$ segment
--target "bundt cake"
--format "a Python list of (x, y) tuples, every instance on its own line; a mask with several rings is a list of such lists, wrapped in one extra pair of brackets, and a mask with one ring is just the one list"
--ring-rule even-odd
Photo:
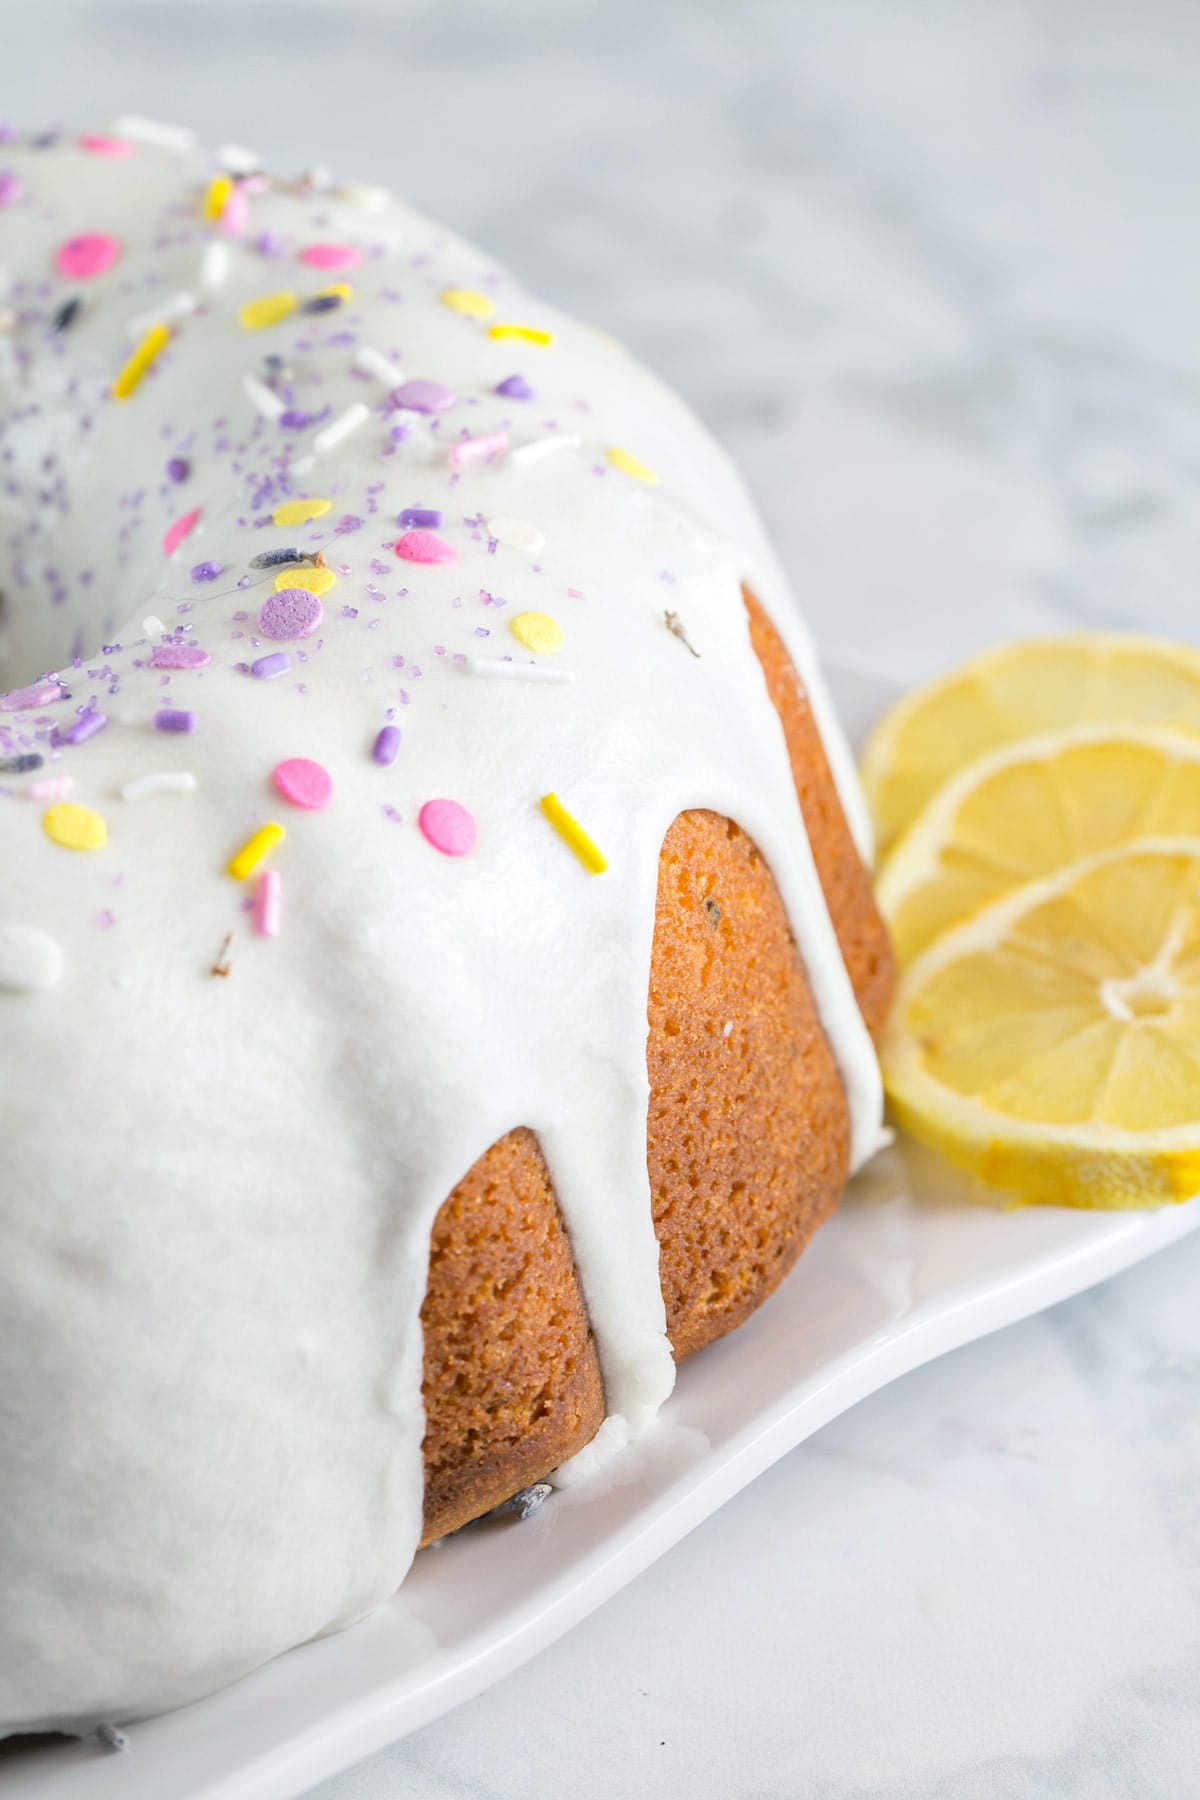
[(348, 1625), (392, 1594), (417, 1550), (561, 1465), (611, 1418), (635, 1432), (670, 1394), (676, 1360), (735, 1327), (775, 1288), (881, 1133), (873, 1037), (889, 1003), (892, 959), (869, 889), (865, 811), (802, 624), (731, 463), (678, 400), (602, 333), (556, 314), (476, 250), (375, 187), (269, 176), (242, 150), (204, 154), (185, 132), (129, 118), (104, 134), (10, 134), (0, 145), (0, 456), (0, 1732), (88, 1729), (188, 1702), (307, 1638)]

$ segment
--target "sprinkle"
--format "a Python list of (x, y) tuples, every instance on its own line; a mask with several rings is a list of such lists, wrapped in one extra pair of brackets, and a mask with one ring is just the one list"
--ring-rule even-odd
[(552, 654), (561, 648), (564, 638), (562, 627), (553, 617), (541, 611), (525, 611), (514, 616), (510, 621), (511, 630), (521, 644), (535, 654)]
[(253, 569), (267, 569), (280, 567), (289, 564), (310, 562), (309, 554), (298, 549), (289, 547), (259, 553), (250, 560), (249, 567)]
[(286, 836), (285, 826), (270, 820), (253, 834), (231, 860), (228, 866), (228, 872), (235, 880), (244, 880), (254, 873), (269, 854)]
[(286, 412), (285, 404), (273, 390), (251, 373), (245, 373), (242, 377), (243, 388), (258, 412), (264, 417), (274, 420), (283, 418)]
[(141, 341), (112, 384), (112, 394), (115, 399), (122, 400), (129, 397), (139, 384), (147, 371), (170, 341), (170, 330), (161, 323), (153, 326)]
[(441, 291), (440, 298), (442, 303), (455, 312), (472, 318), (483, 319), (491, 317), (495, 309), (494, 301), (489, 295), (479, 290), (457, 287), (452, 287)]
[(486, 460), (507, 449), (509, 441), (507, 431), (500, 429), (490, 433), (467, 438), (455, 444), (448, 453), (451, 466), (460, 467), (476, 461)]
[(152, 722), (156, 730), (180, 733), (191, 733), (196, 727), (196, 715), (192, 710), (164, 708), (155, 712)]
[(395, 762), (401, 745), (401, 732), (397, 726), (390, 724), (384, 726), (377, 735), (372, 748), (372, 759), (379, 766), (389, 766)]
[(305, 589), (311, 593), (321, 595), (327, 592), (335, 585), (337, 578), (334, 570), (326, 566), (308, 568), (293, 569), (284, 569), (275, 577), (275, 590), (281, 590), (288, 587)]
[(330, 243), (317, 243), (305, 247), (300, 253), (300, 260), (308, 266), (321, 269), (344, 270), (355, 268), (362, 263), (362, 251), (355, 246)]
[(365, 345), (358, 348), (354, 357), (354, 365), (363, 372), (374, 375), (389, 386), (403, 378), (403, 372), (380, 351), (373, 346)]
[(289, 586), (275, 591), (263, 601), (258, 614), (258, 625), (261, 633), (272, 640), (285, 641), (311, 636), (321, 624), (324, 614), (319, 598), (304, 588)]
[(504, 323), (494, 325), (489, 328), (488, 335), (494, 339), (517, 339), (541, 346), (549, 346), (553, 341), (553, 333), (545, 329), (520, 324)]
[(443, 564), (455, 560), (457, 553), (451, 545), (431, 531), (418, 529), (406, 531), (395, 544), (396, 554), (404, 560), (422, 564)]
[(184, 481), (190, 475), (191, 465), (184, 457), (171, 457), (166, 466), (166, 473), (171, 481), (178, 484)]
[(427, 529), (438, 529), (443, 523), (443, 513), (438, 509), (413, 507), (402, 510), (398, 516), (398, 523), (405, 527)]
[(324, 453), (334, 448), (362, 426), (370, 418), (370, 410), (363, 402), (355, 402), (348, 407), (313, 438), (313, 449), (318, 453)]
[(158, 122), (136, 115), (120, 115), (113, 123), (113, 132), (123, 137), (181, 151), (192, 148), (195, 143), (195, 134), (191, 129)]
[(310, 759), (297, 757), (281, 761), (273, 771), (273, 780), (279, 793), (293, 805), (306, 810), (320, 810), (328, 805), (333, 796), (333, 781), (323, 765)]
[(696, 659), (700, 659), (701, 653), (694, 648), (689, 639), (679, 615), (675, 612), (668, 610), (664, 612), (664, 620), (669, 631), (682, 641)]
[(589, 871), (596, 874), (604, 872), (608, 866), (607, 860), (581, 825), (563, 806), (555, 793), (548, 793), (542, 797), (539, 803), (543, 813)]
[(453, 406), (456, 400), (454, 392), (440, 382), (423, 379), (412, 379), (404, 382), (392, 391), (391, 398), (393, 406), (426, 414), (443, 411)]
[(546, 544), (546, 535), (539, 527), (521, 518), (511, 515), (499, 515), (487, 521), (488, 535), (504, 546), (532, 553), (538, 553)]
[(142, 629), (147, 637), (162, 636), (167, 632), (163, 621), (155, 615), (148, 615), (142, 621)]
[(658, 477), (655, 471), (631, 453), (619, 447), (614, 447), (607, 451), (608, 460), (612, 465), (633, 478), (649, 485), (657, 483)]
[(257, 659), (250, 664), (250, 674), (256, 678), (266, 680), (273, 679), (287, 672), (291, 667), (291, 658), (285, 652), (274, 652)]
[(7, 757), (0, 757), (0, 775), (20, 775), (32, 772), (43, 766), (44, 758), (36, 752), (26, 752)]
[(25, 797), (32, 802), (53, 802), (66, 798), (71, 792), (74, 785), (73, 778), (68, 775), (47, 777), (32, 783), (25, 790)]
[(95, 1736), (102, 1747), (113, 1753), (123, 1753), (129, 1748), (129, 1735), (110, 1722), (100, 1722), (95, 1729)]
[(164, 554), (171, 555), (191, 533), (201, 517), (202, 509), (196, 508), (180, 516), (168, 529), (162, 538)]
[(40, 928), (31, 926), (0, 926), (0, 990), (12, 992), (32, 992), (53, 986), (60, 980), (63, 969), (62, 951), (56, 940)]
[(268, 294), (243, 304), (239, 310), (239, 321), (246, 330), (259, 330), (280, 322), (291, 314), (298, 305), (297, 297), (293, 292), (284, 290)]
[(376, 213), (386, 210), (392, 200), (388, 189), (375, 184), (348, 182), (340, 185), (338, 192), (340, 197), (363, 210)]
[(211, 967), (210, 973), (214, 976), (221, 977), (228, 977), (231, 972), (231, 963), (229, 955), (233, 940), (233, 933), (230, 931), (225, 934), (217, 960)]
[(514, 374), (498, 384), (495, 389), (496, 394), (512, 399), (522, 401), (532, 401), (535, 397), (535, 390), (521, 374)]
[(73, 296), (61, 305), (52, 319), (52, 328), (58, 332), (66, 331), (76, 320), (82, 309), (82, 299), (78, 296)]
[(466, 656), (461, 666), (469, 674), (484, 677), (511, 678), (556, 685), (568, 685), (575, 679), (571, 670), (515, 662), (494, 658)]
[(429, 843), (446, 856), (459, 856), (467, 854), (474, 846), (477, 838), (477, 827), (473, 815), (459, 803), (451, 799), (438, 798), (428, 801), (421, 807), (418, 817), (419, 827)]
[(212, 179), (204, 198), (202, 210), (204, 217), (211, 221), (219, 220), (234, 190), (234, 184), (231, 176), (227, 173), (221, 173)]
[(84, 133), (79, 136), (78, 141), (80, 147), (89, 153), (113, 157), (122, 157), (131, 153), (133, 148), (132, 143), (125, 138), (106, 134)]
[(124, 801), (131, 802), (161, 792), (185, 793), (194, 791), (196, 784), (195, 776), (188, 771), (148, 773), (131, 779), (120, 785), (118, 791)]
[(191, 571), (191, 581), (196, 582), (207, 582), (217, 579), (222, 572), (223, 566), (219, 561), (209, 560), (194, 565)]
[[(309, 412), (295, 408), (285, 408), (277, 415), (281, 426), (286, 429), (305, 429), (312, 423), (312, 416)], [(307, 461), (312, 462), (309, 457)]]
[(150, 667), (178, 671), (201, 668), (211, 664), (211, 654), (200, 646), (190, 643), (175, 642), (154, 647), (151, 653)]
[(65, 241), (57, 250), (55, 260), (60, 273), (70, 278), (89, 279), (107, 271), (120, 256), (122, 247), (118, 239), (107, 233), (93, 232), (80, 234)]
[(201, 259), (200, 276), (202, 286), (209, 291), (217, 290), (223, 286), (228, 276), (230, 265), (230, 253), (228, 245), (217, 238), (207, 243)]
[(302, 524), (319, 517), (331, 510), (332, 501), (325, 498), (310, 497), (282, 502), (273, 512), (273, 523), (278, 526)]
[(548, 436), (525, 444), (511, 452), (510, 461), (518, 466), (529, 466), (547, 457), (580, 448), (583, 439), (576, 433), (563, 433)]
[(300, 310), (306, 314), (318, 314), (335, 310), (343, 304), (343, 295), (331, 291), (318, 294), (303, 302)]
[(156, 324), (180, 321), (195, 312), (197, 304), (195, 296), (187, 292), (181, 292), (166, 300), (162, 305), (138, 315), (127, 323), (127, 332), (131, 339), (138, 340)]
[(46, 834), (61, 847), (79, 851), (93, 851), (103, 847), (107, 840), (106, 822), (101, 815), (88, 808), (67, 801), (50, 807), (43, 815), (42, 822)]
[(0, 206), (13, 204), (21, 197), (23, 189), (21, 179), (15, 171), (3, 169), (0, 173)]
[(260, 871), (255, 884), (253, 903), (253, 920), (256, 933), (264, 937), (274, 937), (279, 934), (282, 908), (282, 879), (279, 871), (268, 868)]
[(66, 696), (64, 689), (55, 681), (47, 679), (8, 692), (0, 696), (0, 711), (14, 712), (40, 709), (48, 705), (62, 701)]
[(89, 707), (68, 726), (56, 733), (59, 742), (75, 746), (87, 741), (104, 730), (108, 722), (107, 716), (97, 708)]
[(237, 144), (231, 143), (219, 147), (216, 154), (220, 166), (236, 176), (244, 176), (256, 174), (262, 167), (262, 158), (255, 152)]
[(241, 236), (245, 231), (249, 222), (250, 188), (248, 184), (239, 184), (234, 186), (221, 213), (219, 221), (219, 229), (228, 236)]

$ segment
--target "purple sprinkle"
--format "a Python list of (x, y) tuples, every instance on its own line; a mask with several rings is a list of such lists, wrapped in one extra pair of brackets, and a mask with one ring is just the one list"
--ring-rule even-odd
[(157, 730), (175, 732), (192, 732), (196, 727), (196, 714), (189, 710), (164, 708), (156, 712), (153, 718), (153, 725)]
[(258, 619), (259, 631), (268, 638), (284, 641), (311, 636), (318, 628), (324, 616), (324, 610), (318, 596), (306, 589), (297, 587), (276, 590), (264, 600), (259, 610)]
[(260, 679), (272, 679), (287, 672), (291, 667), (291, 658), (285, 652), (274, 652), (259, 658), (250, 665), (250, 675)]
[(398, 522), (402, 527), (437, 529), (441, 527), (444, 517), (440, 510), (414, 507), (404, 509), (398, 516)]
[(16, 171), (6, 170), (0, 172), (0, 205), (7, 205), (16, 201), (21, 196), (22, 186), (20, 178)]
[(497, 394), (512, 399), (524, 401), (532, 401), (535, 397), (535, 391), (521, 374), (514, 374), (498, 384), (495, 390)]
[(304, 429), (311, 423), (312, 415), (306, 411), (289, 407), (278, 417), (280, 426), (289, 429)]
[(408, 380), (392, 391), (391, 398), (393, 406), (426, 414), (441, 412), (456, 404), (454, 392), (440, 382), (422, 379)]
[(60, 742), (75, 745), (83, 743), (104, 729), (108, 722), (106, 715), (97, 709), (90, 708), (84, 712), (69, 726), (57, 733)]
[(154, 647), (149, 663), (153, 668), (176, 670), (194, 669), (208, 665), (211, 661), (210, 653), (195, 644), (174, 642), (170, 644)]
[(185, 459), (179, 456), (170, 458), (166, 466), (167, 475), (174, 483), (182, 483), (190, 473), (190, 463)]
[(16, 711), (35, 710), (60, 701), (67, 697), (64, 689), (55, 681), (47, 679), (0, 695), (0, 711)]
[(351, 514), (345, 514), (338, 521), (334, 528), (335, 535), (345, 535), (362, 528), (364, 522), (361, 518)]
[(219, 561), (209, 560), (193, 566), (191, 573), (191, 579), (195, 582), (206, 582), (214, 580), (222, 573), (223, 566)]
[(375, 763), (381, 766), (389, 766), (395, 761), (399, 751), (401, 740), (401, 733), (398, 727), (388, 724), (380, 730), (373, 745), (372, 756)]

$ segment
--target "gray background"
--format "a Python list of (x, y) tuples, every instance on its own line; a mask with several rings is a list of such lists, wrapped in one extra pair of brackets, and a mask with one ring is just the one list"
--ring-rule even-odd
[[(281, 170), (318, 163), (394, 186), (483, 242), (556, 300), (616, 333), (681, 388), (744, 465), (825, 650), (877, 672), (913, 679), (994, 638), (1081, 620), (1200, 635), (1200, 244), (1200, 9), (1182, 4), (996, 0), (883, 0), (450, 4), (2, 4), (6, 112), (20, 122), (98, 125), (123, 108), (194, 124), (206, 138), (247, 142)], [(557, 1647), (453, 1716), (315, 1791), (320, 1800), (527, 1795), (803, 1796), (803, 1800), (1059, 1797), (1183, 1800), (1200, 1790), (1200, 1426), (1200, 1243), (1192, 1242), (1098, 1291), (914, 1375), (826, 1428)]]

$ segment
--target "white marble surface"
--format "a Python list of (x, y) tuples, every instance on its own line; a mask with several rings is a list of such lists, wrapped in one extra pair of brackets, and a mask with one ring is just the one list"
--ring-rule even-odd
[[(89, 121), (134, 108), (194, 122), (209, 136), (250, 142), (281, 168), (315, 162), (394, 184), (493, 248), (556, 298), (623, 337), (688, 395), (742, 461), (827, 649), (909, 679), (1000, 636), (1076, 621), (1164, 629), (1200, 640), (1199, 11), (1180, 0), (872, 0), (446, 4), (0, 3), (10, 110), (26, 121)], [(804, 1445), (555, 1649), (442, 1722), (313, 1792), (313, 1800), (661, 1794), (807, 1800), (1187, 1800), (1200, 1790), (1200, 1306), (1200, 1242), (1194, 1241), (1093, 1293), (905, 1379)]]

